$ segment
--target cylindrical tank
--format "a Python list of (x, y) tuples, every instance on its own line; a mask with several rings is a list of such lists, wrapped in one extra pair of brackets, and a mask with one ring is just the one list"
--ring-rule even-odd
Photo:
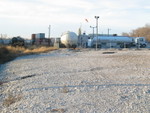
[(104, 42), (109, 43), (107, 42), (120, 43), (129, 43), (133, 42), (133, 38), (124, 36), (98, 36), (98, 38), (96, 37), (93, 38), (93, 42), (96, 42), (96, 40), (99, 42)]
[(78, 39), (78, 35), (77, 37), (76, 33), (68, 31), (68, 32), (63, 33), (61, 37), (61, 43), (65, 45), (67, 47), (71, 47), (75, 48), (77, 45)]

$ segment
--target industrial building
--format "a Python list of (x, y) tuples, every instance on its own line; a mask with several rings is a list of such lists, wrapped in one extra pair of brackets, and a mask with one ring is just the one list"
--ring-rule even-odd
[(45, 33), (39, 33), (35, 34), (32, 34), (31, 37), (32, 41), (32, 45), (39, 45), (46, 46), (50, 46), (51, 40), (49, 38), (45, 38)]
[(87, 35), (85, 34), (87, 33), (84, 33), (78, 36), (78, 46), (84, 48), (88, 47), (88, 39), (89, 39), (91, 38)]

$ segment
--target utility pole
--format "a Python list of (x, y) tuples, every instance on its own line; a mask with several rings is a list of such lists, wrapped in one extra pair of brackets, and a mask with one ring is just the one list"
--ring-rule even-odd
[(49, 25), (48, 30), (49, 28), (48, 37), (50, 39), (51, 27), (51, 25)]
[(109, 31), (112, 30), (108, 28), (108, 37), (109, 35)]
[(99, 16), (95, 16), (96, 22), (96, 29), (97, 27), (96, 36), (97, 34), (96, 39), (96, 51), (97, 49), (98, 43), (97, 45), (98, 37), (98, 22)]

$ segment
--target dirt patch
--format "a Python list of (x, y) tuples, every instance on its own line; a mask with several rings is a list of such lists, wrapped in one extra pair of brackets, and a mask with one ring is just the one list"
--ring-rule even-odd
[(101, 54), (114, 54), (116, 52), (104, 52)]
[(24, 79), (36, 76), (34, 73), (33, 75), (29, 75), (21, 77), (20, 79)]
[(57, 112), (64, 113), (65, 111), (65, 109), (60, 108), (58, 109), (52, 109), (51, 112)]
[(12, 80), (2, 81), (0, 81), (0, 86), (4, 84), (5, 83), (9, 83), (7, 82), (13, 81), (25, 79), (30, 78), (36, 76), (36, 74), (31, 74), (33, 75), (29, 75), (21, 77), (16, 78)]
[(16, 95), (9, 94), (7, 98), (5, 98), (3, 102), (3, 106), (9, 107), (10, 105), (17, 102), (21, 100), (22, 96), (20, 95), (14, 96)]
[(7, 83), (7, 81), (0, 81), (0, 86), (4, 84), (5, 83)]

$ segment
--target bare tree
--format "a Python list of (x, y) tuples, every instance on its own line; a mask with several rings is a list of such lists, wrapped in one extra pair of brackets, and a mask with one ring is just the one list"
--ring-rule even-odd
[(130, 33), (124, 33), (123, 31), (122, 35), (125, 36), (138, 37), (145, 37), (147, 41), (149, 41), (150, 43), (150, 24), (147, 24), (143, 27), (141, 27), (131, 31)]
[(129, 36), (129, 34), (125, 32), (124, 33), (123, 31), (122, 36)]

